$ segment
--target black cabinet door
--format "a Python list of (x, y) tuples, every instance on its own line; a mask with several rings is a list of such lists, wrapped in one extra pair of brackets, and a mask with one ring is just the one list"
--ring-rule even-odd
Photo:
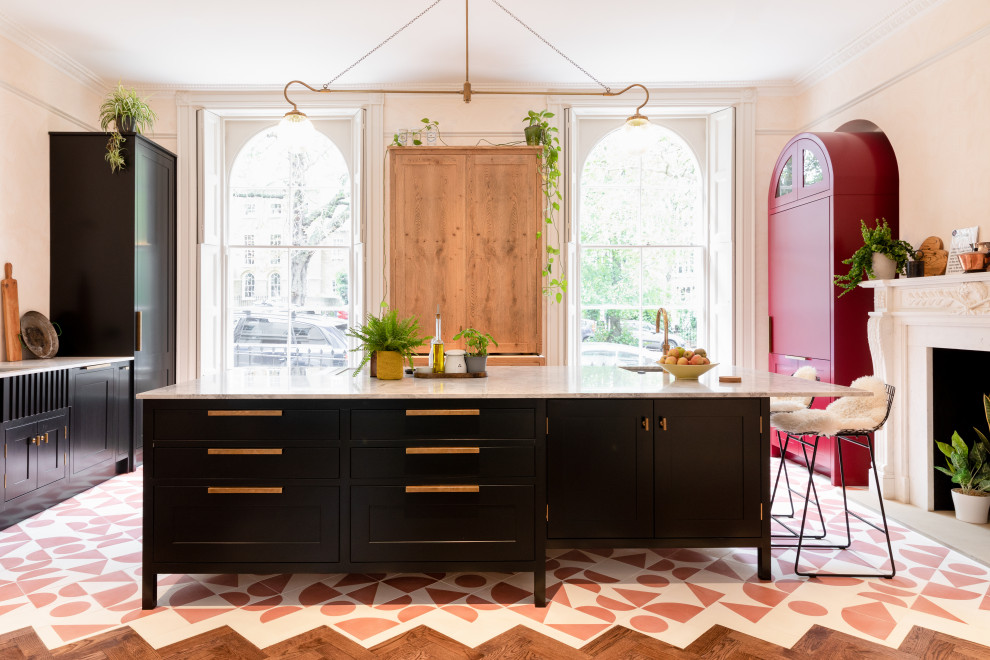
[(71, 437), (71, 474), (76, 474), (94, 466), (109, 461), (116, 460), (117, 440), (115, 425), (116, 416), (115, 386), (116, 370), (110, 366), (97, 369), (82, 369), (73, 374), (73, 425)]
[(37, 445), (38, 461), (38, 487), (43, 486), (65, 478), (67, 474), (67, 468), (68, 442), (66, 438), (68, 419), (67, 414), (60, 414), (38, 422), (38, 436), (39, 440)]
[(680, 400), (672, 401), (657, 400), (655, 434), (656, 538), (726, 537), (758, 537), (761, 531), (761, 464), (760, 401), (755, 399)]
[(4, 430), (4, 437), (6, 464), (4, 500), (8, 501), (38, 488), (37, 461), (37, 423), (29, 423), (15, 426), (10, 426)]
[(654, 402), (647, 400), (586, 400), (550, 401), (548, 406), (549, 428), (547, 443), (548, 486), (548, 538), (650, 538), (653, 532), (653, 456), (651, 420)]

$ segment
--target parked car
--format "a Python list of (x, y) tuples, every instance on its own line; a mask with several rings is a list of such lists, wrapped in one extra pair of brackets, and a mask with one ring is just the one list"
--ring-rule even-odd
[(581, 342), (581, 366), (634, 366), (655, 364), (657, 359), (661, 356), (661, 352), (622, 344), (606, 342)]
[(267, 366), (285, 366), (290, 355), (292, 366), (347, 366), (347, 342), (341, 320), (316, 315), (296, 316), (257, 314), (249, 314), (236, 320), (233, 334), (234, 344), (234, 366), (262, 365)]
[[(638, 320), (624, 320), (621, 322), (624, 329), (628, 329), (635, 338), (642, 341), (643, 347), (654, 350), (660, 350), (664, 339), (664, 335), (662, 330), (658, 333), (655, 329), (655, 325), (646, 321)], [(670, 348), (685, 346), (683, 338), (679, 335), (668, 332), (668, 342)]]
[(584, 341), (595, 333), (597, 327), (597, 323), (594, 319), (582, 318), (581, 321), (581, 341)]

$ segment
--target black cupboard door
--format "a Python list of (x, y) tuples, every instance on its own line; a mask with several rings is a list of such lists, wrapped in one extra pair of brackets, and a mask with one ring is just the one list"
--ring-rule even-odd
[(6, 462), (4, 500), (9, 501), (38, 487), (37, 464), (37, 424), (32, 422), (27, 424), (10, 426), (4, 430), (4, 441)]
[(66, 436), (68, 425), (68, 416), (64, 413), (38, 422), (38, 442), (37, 446), (38, 458), (38, 486), (44, 486), (67, 477), (67, 469), (68, 443)]
[(761, 532), (761, 457), (760, 401), (756, 399), (714, 399), (709, 402), (697, 400), (656, 401), (655, 445), (656, 523), (656, 538), (733, 537), (759, 537)]
[(107, 366), (99, 369), (83, 369), (76, 372), (73, 377), (73, 421), (70, 458), (72, 474), (77, 474), (96, 465), (116, 459), (117, 439), (115, 427), (116, 406), (115, 395), (115, 369)]
[(548, 538), (650, 538), (653, 533), (653, 434), (650, 420), (653, 415), (653, 402), (649, 400), (586, 400), (550, 401), (548, 405), (547, 467)]

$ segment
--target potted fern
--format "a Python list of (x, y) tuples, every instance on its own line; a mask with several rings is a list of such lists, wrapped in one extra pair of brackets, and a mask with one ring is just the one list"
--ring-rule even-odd
[(361, 326), (348, 330), (347, 335), (358, 340), (359, 345), (351, 351), (361, 351), (363, 355), (362, 360), (354, 372), (355, 377), (368, 362), (372, 362), (371, 376), (381, 379), (401, 379), (403, 375), (403, 359), (407, 360), (412, 368), (413, 349), (422, 346), (427, 338), (419, 336), (419, 321), (414, 315), (400, 320), (395, 310), (383, 311), (381, 318), (369, 314)]
[(844, 290), (839, 297), (855, 289), (863, 279), (864, 273), (871, 279), (892, 279), (897, 272), (904, 273), (909, 258), (915, 253), (910, 243), (892, 238), (892, 232), (885, 219), (875, 221), (877, 227), (869, 228), (864, 220), (861, 220), (861, 229), (864, 245), (841, 263), (850, 265), (850, 271), (845, 275), (834, 275), (834, 284)]
[(107, 132), (112, 121), (114, 129), (109, 135), (105, 160), (110, 164), (112, 173), (125, 167), (125, 161), (120, 147), (127, 141), (121, 133), (142, 133), (151, 129), (157, 116), (146, 100), (139, 97), (135, 89), (124, 89), (119, 82), (118, 87), (107, 93), (100, 108), (100, 127)]
[(490, 334), (481, 332), (473, 328), (467, 328), (462, 330), (452, 338), (455, 341), (464, 338), (469, 349), (466, 359), (466, 365), (469, 373), (483, 373), (486, 369), (489, 342), (494, 344), (497, 348), (498, 344)]
[[(981, 524), (987, 522), (990, 509), (990, 440), (978, 429), (974, 428), (980, 440), (970, 449), (956, 431), (952, 434), (951, 445), (936, 441), (938, 448), (946, 457), (947, 467), (935, 466), (936, 469), (950, 476), (953, 483), (959, 484), (959, 488), (953, 488), (951, 492), (957, 519), (966, 522)], [(990, 425), (990, 395), (983, 396), (985, 414)]]

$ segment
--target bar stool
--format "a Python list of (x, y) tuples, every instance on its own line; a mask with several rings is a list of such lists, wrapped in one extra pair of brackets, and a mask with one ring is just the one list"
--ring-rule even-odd
[[(850, 428), (842, 422), (849, 421), (840, 414), (841, 408), (833, 408), (847, 397), (834, 402), (824, 411), (801, 411), (771, 415), (771, 424), (786, 435), (785, 443), (793, 441), (801, 444), (805, 451), (810, 448), (811, 456), (808, 465), (808, 481), (804, 496), (805, 503), (797, 536), (797, 544), (777, 544), (773, 547), (796, 547), (795, 574), (807, 577), (833, 576), (838, 577), (870, 577), (893, 578), (896, 572), (891, 542), (876, 465), (874, 447), (874, 435), (888, 419), (894, 396), (895, 388), (890, 385), (884, 385), (872, 377), (866, 377), (853, 382), (851, 386), (874, 390), (874, 396), (886, 396), (882, 419), (866, 428)], [(822, 517), (823, 532), (821, 536), (807, 535), (805, 529), (813, 490), (817, 504), (817, 493), (814, 489), (813, 478), (813, 468), (820, 438), (834, 436), (838, 454), (846, 537), (844, 543), (805, 543), (806, 539), (824, 539), (827, 533), (827, 528)], [(850, 515), (883, 534), (885, 538), (890, 562), (890, 572), (858, 573), (841, 573), (802, 571), (800, 567), (801, 552), (805, 549), (829, 549), (846, 550), (852, 545)], [(866, 448), (870, 457), (870, 465), (876, 486), (881, 524), (877, 525), (849, 509), (842, 460), (842, 447), (845, 442)], [(852, 426), (866, 426), (861, 418), (857, 418)], [(883, 391), (876, 390), (876, 385), (882, 385)], [(868, 378), (870, 387), (863, 387)]]

